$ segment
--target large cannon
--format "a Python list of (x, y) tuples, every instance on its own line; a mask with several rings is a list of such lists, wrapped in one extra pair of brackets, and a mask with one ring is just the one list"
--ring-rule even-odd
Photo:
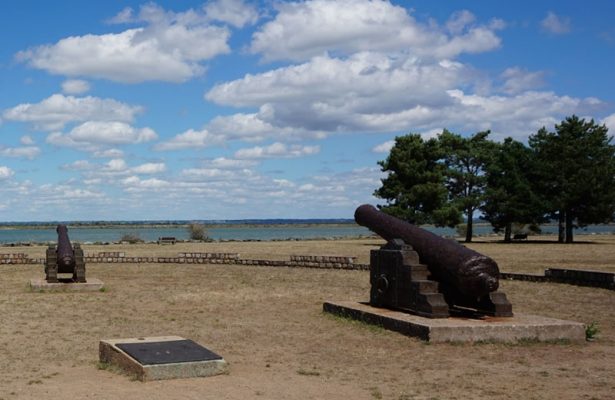
[[(399, 308), (433, 317), (444, 317), (448, 314), (442, 307), (442, 303), (433, 292), (440, 293), (451, 311), (470, 310), (483, 314), (502, 316), (512, 316), (512, 307), (503, 293), (498, 292), (499, 269), (495, 261), (452, 240), (443, 238), (423, 229), (382, 212), (370, 205), (361, 205), (355, 212), (355, 219), (357, 223), (368, 228), (390, 242), (380, 250), (373, 251), (370, 266), (371, 272), (372, 293), (370, 301), (372, 305)], [(426, 265), (430, 279), (438, 283), (434, 287), (420, 269)], [(399, 256), (390, 255), (391, 251), (401, 252)]]
[(50, 244), (46, 252), (46, 257), (45, 270), (47, 283), (55, 283), (59, 282), (58, 273), (65, 274), (72, 274), (72, 278), (69, 279), (73, 282), (86, 282), (85, 275), (85, 264), (83, 251), (79, 244), (71, 244), (68, 234), (67, 226), (59, 224), (56, 229), (58, 236), (57, 246)]

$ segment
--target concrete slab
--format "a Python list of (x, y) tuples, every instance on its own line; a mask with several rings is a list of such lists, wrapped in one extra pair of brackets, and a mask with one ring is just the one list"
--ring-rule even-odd
[(56, 292), (56, 291), (77, 292), (81, 292), (100, 291), (104, 286), (104, 282), (95, 278), (87, 278), (87, 282), (83, 283), (68, 282), (68, 283), (61, 282), (55, 283), (49, 283), (43, 278), (30, 279), (30, 286), (33, 291)]
[[(104, 339), (99, 342), (99, 358), (101, 362), (117, 366), (124, 371), (142, 381), (213, 376), (221, 374), (228, 373), (228, 365), (222, 357), (193, 342), (178, 336), (164, 336), (160, 337), (129, 338), (123, 339)], [(186, 351), (181, 350), (169, 358), (169, 353), (174, 350), (165, 350), (165, 341), (170, 346), (180, 344)], [(152, 352), (147, 354), (150, 347)], [(167, 362), (170, 358), (173, 362)]]
[(322, 309), (326, 312), (381, 326), (387, 329), (418, 338), (431, 342), (475, 342), (479, 341), (498, 342), (516, 342), (525, 340), (552, 341), (564, 340), (576, 342), (585, 341), (585, 328), (582, 323), (532, 315), (516, 314), (512, 317), (503, 318), (487, 317), (476, 319), (453, 317), (437, 319), (426, 318), (397, 311), (373, 307), (366, 303), (346, 301), (325, 302)]

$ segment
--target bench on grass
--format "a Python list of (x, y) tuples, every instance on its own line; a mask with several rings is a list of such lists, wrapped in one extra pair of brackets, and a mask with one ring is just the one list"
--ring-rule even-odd
[(159, 237), (157, 243), (157, 244), (161, 245), (162, 244), (175, 244), (177, 240), (176, 239), (175, 237)]

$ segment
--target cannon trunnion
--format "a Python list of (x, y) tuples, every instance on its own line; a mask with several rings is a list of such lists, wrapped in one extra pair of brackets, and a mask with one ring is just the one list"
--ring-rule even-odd
[(505, 317), (512, 316), (512, 306), (508, 301), (504, 293), (498, 291), (499, 270), (496, 262), (492, 259), (451, 240), (440, 237), (430, 232), (384, 213), (369, 205), (362, 205), (355, 211), (355, 219), (357, 223), (368, 228), (388, 241), (380, 250), (372, 250), (370, 260), (370, 304), (374, 306), (397, 309), (432, 318), (443, 318), (456, 313)]
[(72, 274), (71, 282), (86, 282), (85, 273), (85, 265), (84, 254), (79, 244), (72, 245), (68, 236), (68, 228), (64, 225), (58, 225), (56, 229), (58, 236), (57, 246), (52, 244), (48, 248), (46, 252), (46, 260), (45, 267), (46, 281), (49, 283), (55, 283), (59, 282), (58, 274)]

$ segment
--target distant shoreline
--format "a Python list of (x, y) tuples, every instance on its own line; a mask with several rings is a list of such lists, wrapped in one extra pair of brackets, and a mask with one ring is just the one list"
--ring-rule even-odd
[(359, 226), (354, 221), (342, 222), (338, 220), (330, 222), (304, 222), (300, 221), (294, 222), (280, 222), (252, 223), (234, 222), (218, 223), (196, 222), (166, 223), (150, 223), (146, 222), (140, 223), (77, 223), (73, 222), (35, 223), (27, 223), (23, 224), (15, 223), (0, 223), (0, 230), (40, 230), (55, 229), (58, 224), (66, 224), (69, 229), (137, 229), (160, 228), (186, 228), (192, 223), (202, 224), (206, 229), (215, 228), (278, 228), (287, 226), (297, 228), (310, 228), (322, 226), (325, 227), (343, 227), (351, 225)]
[[(263, 222), (259, 222), (252, 220), (231, 220), (223, 222), (201, 221), (187, 221), (165, 222), (149, 221), (137, 222), (87, 221), (81, 222), (77, 221), (39, 222), (0, 222), (0, 230), (42, 230), (55, 229), (58, 224), (63, 224), (67, 225), (69, 229), (127, 229), (186, 228), (193, 223), (202, 224), (206, 229), (217, 228), (270, 228), (291, 227), (295, 228), (332, 227), (360, 226), (353, 220), (333, 219), (329, 222), (324, 219), (315, 219), (313, 220), (263, 220)], [(474, 227), (484, 227), (491, 225), (485, 222), (474, 222)], [(595, 225), (615, 228), (615, 223), (609, 223), (607, 224), (595, 224)], [(546, 223), (539, 226), (550, 227), (557, 226), (557, 223)], [(424, 228), (434, 228), (436, 225), (429, 224), (420, 226)], [(585, 228), (575, 228), (582, 231)]]

